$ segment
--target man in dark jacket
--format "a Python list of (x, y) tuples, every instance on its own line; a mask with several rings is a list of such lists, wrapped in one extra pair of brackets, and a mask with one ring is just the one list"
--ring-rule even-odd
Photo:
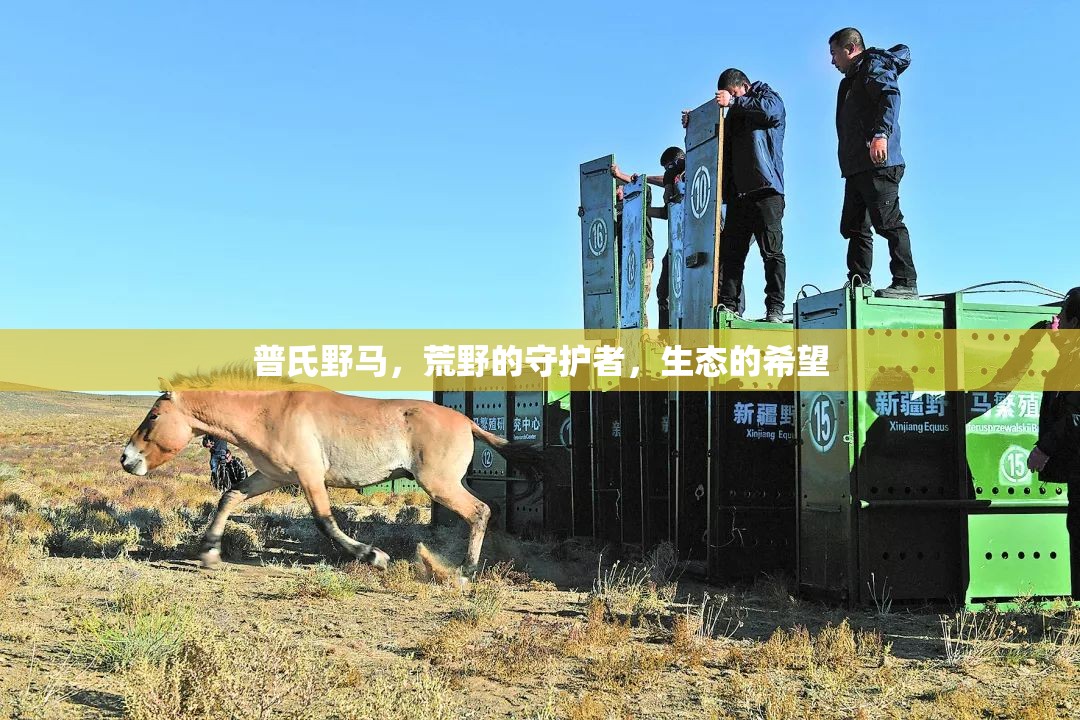
[(879, 297), (913, 299), (918, 297), (917, 278), (912, 256), (909, 236), (899, 204), (898, 189), (906, 167), (901, 153), (899, 120), (900, 98), (898, 77), (911, 64), (907, 46), (898, 45), (888, 50), (865, 48), (861, 33), (856, 28), (843, 28), (829, 38), (832, 63), (844, 76), (838, 88), (836, 119), (840, 170), (846, 181), (840, 233), (849, 241), (847, 259), (849, 281), (869, 284), (873, 255), (873, 238), (871, 227), (888, 240), (891, 260), (892, 284), (876, 293)]
[(783, 250), (782, 222), (785, 206), (783, 174), (783, 143), (786, 126), (786, 111), (781, 97), (764, 82), (753, 82), (740, 70), (730, 67), (719, 76), (716, 102), (728, 110), (724, 126), (724, 160), (723, 195), (728, 209), (721, 241), (723, 273), (719, 293), (719, 304), (727, 311), (735, 311), (743, 294), (743, 279), (745, 262), (752, 240), (756, 238), (764, 263), (766, 286), (766, 322), (782, 322), (785, 303), (786, 262)]
[[(1040, 472), (1041, 480), (1068, 484), (1067, 528), (1070, 539), (1071, 577), (1072, 595), (1074, 599), (1080, 598), (1080, 385), (1075, 381), (1080, 369), (1079, 348), (1074, 347), (1076, 338), (1068, 338), (1055, 342), (1059, 349), (1060, 358), (1053, 371), (1048, 374), (1046, 380), (1052, 389), (1044, 392), (1040, 412), (1038, 442), (1027, 457), (1029, 470)], [(1080, 326), (1080, 286), (1069, 291), (1052, 326), (1056, 330), (1077, 330)]]

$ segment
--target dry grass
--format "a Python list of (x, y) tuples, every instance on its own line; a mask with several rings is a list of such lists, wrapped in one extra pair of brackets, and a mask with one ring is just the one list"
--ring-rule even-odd
[(479, 580), (472, 584), (467, 592), (465, 606), (454, 613), (455, 617), (473, 626), (481, 626), (493, 620), (502, 610), (509, 596), (509, 592), (505, 586), (497, 581), (487, 580)]
[(445, 671), (463, 675), (482, 676), (501, 681), (509, 681), (541, 674), (564, 652), (568, 642), (565, 624), (545, 621), (530, 615), (524, 615), (516, 625), (506, 629), (499, 628), (487, 636), (474, 624), (466, 620), (452, 619), (423, 641), (420, 646), (421, 653), (435, 665)]
[(29, 572), (32, 564), (33, 548), (28, 536), (21, 532), (17, 523), (8, 519), (0, 518), (0, 600), (14, 591), (22, 582)]
[(814, 649), (809, 632), (805, 627), (797, 626), (790, 631), (786, 631), (781, 628), (776, 628), (768, 640), (764, 643), (753, 657), (753, 664), (763, 669), (806, 669), (810, 667), (814, 656)]
[(460, 708), (443, 680), (425, 671), (411, 671), (399, 665), (365, 673), (329, 657), (325, 651), (311, 644), (298, 643), (287, 633), (272, 631), (254, 633), (237, 642), (220, 633), (186, 636), (179, 652), (162, 663), (142, 663), (126, 674), (125, 704), (132, 720), (178, 720), (185, 718), (224, 720), (235, 718), (338, 718), (345, 720), (394, 716), (405, 720), (440, 720), (460, 717)]
[(61, 672), (42, 672), (38, 656), (38, 649), (36, 645), (31, 652), (30, 668), (25, 677), (17, 686), (8, 689), (0, 698), (0, 716), (6, 711), (8, 716), (14, 720), (49, 720), (58, 716), (64, 703), (76, 694), (77, 690), (69, 680), (80, 679), (80, 672), (68, 663), (64, 663), (60, 668)]
[(609, 620), (605, 603), (598, 597), (591, 597), (588, 602), (586, 620), (585, 624), (574, 627), (570, 630), (568, 649), (574, 656), (583, 657), (598, 648), (602, 649), (625, 644), (631, 639), (631, 629), (627, 621), (620, 619)]
[(670, 664), (673, 658), (669, 651), (639, 647), (629, 644), (602, 649), (587, 660), (585, 667), (586, 677), (596, 682), (600, 688), (614, 692), (640, 692), (655, 682)]
[(944, 616), (940, 619), (946, 659), (949, 664), (959, 666), (972, 666), (993, 660), (1000, 656), (1006, 643), (1013, 639), (1016, 633), (1015, 626), (1010, 624), (1006, 615), (993, 611), (975, 613), (962, 609), (952, 617)]
[(605, 571), (598, 560), (597, 575), (593, 583), (591, 598), (596, 598), (603, 602), (609, 613), (636, 621), (648, 618), (657, 618), (667, 614), (674, 599), (676, 585), (672, 583), (659, 585), (653, 580), (654, 568), (648, 565), (635, 567), (623, 565), (617, 561)]

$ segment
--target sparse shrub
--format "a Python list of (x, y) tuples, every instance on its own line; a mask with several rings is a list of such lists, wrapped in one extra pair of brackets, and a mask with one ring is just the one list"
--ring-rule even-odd
[(91, 497), (80, 500), (77, 504), (49, 509), (45, 515), (51, 526), (45, 541), (51, 555), (82, 557), (116, 557), (137, 549), (140, 537), (139, 528), (133, 524), (121, 522), (116, 515), (116, 511), (106, 499)]
[(856, 651), (858, 656), (865, 659), (875, 666), (883, 666), (886, 658), (891, 651), (891, 643), (885, 644), (882, 633), (878, 630), (859, 630), (855, 635)]
[(414, 505), (406, 505), (399, 510), (395, 518), (395, 523), (402, 525), (412, 525), (419, 524), (421, 519), (420, 511), (418, 507)]
[[(625, 695), (611, 696), (588, 692), (578, 697), (570, 697), (561, 704), (561, 711), (566, 720), (622, 720), (635, 717), (628, 707), (628, 701)], [(549, 716), (537, 719), (544, 720), (556, 717), (552, 712)]]
[(159, 607), (133, 613), (126, 612), (92, 613), (84, 616), (75, 623), (78, 637), (73, 647), (73, 656), (93, 667), (109, 671), (121, 670), (141, 664), (161, 664), (179, 652), (182, 640), (192, 627), (191, 614), (183, 608)]
[(672, 650), (675, 656), (693, 667), (701, 666), (704, 648), (700, 638), (700, 625), (696, 616), (689, 613), (677, 613), (674, 618), (671, 637)]
[(33, 549), (28, 537), (19, 531), (14, 522), (4, 519), (0, 519), (0, 599), (6, 596), (22, 583), (30, 568), (33, 554)]
[(109, 604), (114, 611), (134, 617), (145, 614), (151, 614), (163, 608), (169, 608), (175, 587), (170, 584), (157, 584), (142, 580), (136, 580), (125, 585), (114, 595)]
[(816, 665), (836, 673), (847, 675), (853, 673), (857, 665), (857, 654), (855, 637), (846, 618), (838, 626), (828, 625), (820, 631), (813, 641), (813, 659)]
[(392, 493), (379, 491), (365, 496), (367, 499), (368, 504), (377, 507), (382, 507), (393, 503), (394, 498)]
[(544, 621), (526, 614), (512, 630), (497, 629), (487, 642), (479, 642), (480, 632), (476, 626), (464, 620), (453, 618), (421, 643), (421, 652), (433, 663), (448, 670), (469, 675), (478, 675), (504, 681), (527, 675), (535, 675), (544, 672), (550, 662), (566, 648), (567, 638), (564, 625)]
[(246, 524), (229, 521), (226, 525), (221, 540), (221, 553), (223, 558), (234, 560), (241, 560), (262, 549), (262, 543), (258, 533), (255, 529)]
[(354, 687), (339, 690), (331, 695), (332, 717), (342, 720), (367, 720), (377, 718), (393, 718), (397, 720), (457, 720), (465, 716), (459, 703), (453, 698), (447, 681), (425, 669), (410, 670), (399, 665), (377, 671), (372, 674), (365, 673), (362, 683)]
[(962, 609), (952, 617), (941, 616), (940, 620), (947, 662), (952, 665), (975, 665), (995, 658), (1000, 654), (1003, 643), (1011, 640), (1015, 632), (1002, 614), (995, 611), (975, 613)]
[(289, 587), (287, 594), (291, 597), (300, 598), (327, 599), (338, 599), (353, 595), (365, 587), (351, 574), (339, 571), (325, 564), (320, 565), (307, 571)]
[(645, 617), (657, 617), (667, 612), (674, 593), (674, 585), (659, 587), (651, 580), (652, 570), (648, 567), (632, 567), (622, 566), (616, 561), (607, 571), (603, 571), (598, 564), (598, 573), (593, 585), (592, 596), (602, 600), (610, 613), (634, 619)]
[(490, 621), (501, 611), (506, 601), (508, 593), (504, 586), (490, 580), (481, 580), (472, 584), (467, 594), (465, 607), (455, 613), (456, 617), (474, 626), (478, 626)]
[(237, 641), (220, 632), (187, 636), (174, 653), (159, 662), (139, 662), (125, 676), (125, 707), (132, 720), (159, 720), (163, 718), (199, 718), (203, 720), (223, 720), (231, 718), (303, 717), (306, 710), (313, 716), (325, 715), (328, 694), (337, 687), (336, 673), (328, 672), (324, 654), (312, 649), (299, 647), (282, 633)]
[(484, 568), (478, 577), (478, 581), (488, 581), (510, 586), (525, 587), (529, 586), (533, 581), (527, 572), (514, 569), (514, 560), (508, 560), (495, 563)]
[(764, 669), (778, 669), (782, 668), (797, 669), (805, 669), (810, 667), (814, 654), (814, 650), (809, 633), (806, 628), (797, 625), (790, 632), (777, 628), (756, 654), (757, 664)]
[(398, 560), (391, 562), (387, 569), (381, 573), (382, 586), (387, 590), (393, 593), (417, 596), (425, 594), (431, 591), (431, 585), (420, 580), (417, 569), (408, 561)]
[(604, 688), (613, 691), (639, 692), (655, 681), (670, 663), (671, 657), (667, 652), (638, 647), (630, 644), (604, 648), (586, 661), (585, 670), (587, 676)]
[(454, 618), (423, 638), (419, 646), (422, 655), (436, 665), (448, 665), (462, 659), (464, 650), (478, 633), (477, 627), (463, 620)]
[(973, 685), (968, 685), (938, 692), (934, 697), (933, 706), (940, 711), (944, 711), (944, 716), (954, 720), (980, 720), (991, 706), (990, 701), (978, 687)]
[(161, 517), (160, 524), (150, 530), (149, 541), (155, 547), (168, 550), (175, 549), (189, 543), (193, 538), (193, 524), (180, 513), (176, 511), (167, 511)]

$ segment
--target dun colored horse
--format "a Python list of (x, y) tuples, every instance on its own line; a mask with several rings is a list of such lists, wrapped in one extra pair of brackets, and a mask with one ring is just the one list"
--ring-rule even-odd
[(452, 409), (422, 400), (382, 400), (350, 396), (326, 390), (223, 390), (203, 388), (221, 386), (221, 376), (178, 377), (175, 388), (162, 379), (162, 394), (122, 450), (121, 465), (128, 472), (141, 477), (174, 457), (194, 438), (209, 433), (243, 449), (258, 470), (223, 495), (201, 544), (200, 559), (206, 568), (220, 565), (220, 541), (230, 514), (244, 501), (282, 486), (300, 484), (319, 530), (360, 561), (385, 569), (390, 558), (384, 551), (351, 538), (339, 528), (331, 512), (327, 487), (361, 488), (390, 478), (411, 477), (437, 502), (462, 517), (471, 528), (464, 567), (476, 568), (490, 513), (490, 508), (467, 490), (462, 481), (474, 452), (474, 438), (485, 442), (509, 460), (527, 468), (540, 469), (543, 455), (534, 445), (510, 442), (482, 429), (468, 417)]

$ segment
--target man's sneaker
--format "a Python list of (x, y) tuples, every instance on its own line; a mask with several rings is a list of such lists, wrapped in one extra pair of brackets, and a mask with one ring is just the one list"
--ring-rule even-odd
[(898, 285), (895, 282), (886, 288), (875, 292), (876, 297), (890, 299), (918, 299), (919, 295), (916, 285)]
[(729, 313), (737, 317), (741, 318), (741, 314), (736, 310), (730, 307), (723, 303), (721, 303), (716, 306), (716, 313)]
[(856, 274), (848, 277), (847, 286), (868, 288), (872, 289), (872, 285), (869, 279), (861, 277), (863, 276)]
[(782, 308), (777, 307), (767, 308), (767, 312), (764, 321), (772, 323), (784, 323)]

